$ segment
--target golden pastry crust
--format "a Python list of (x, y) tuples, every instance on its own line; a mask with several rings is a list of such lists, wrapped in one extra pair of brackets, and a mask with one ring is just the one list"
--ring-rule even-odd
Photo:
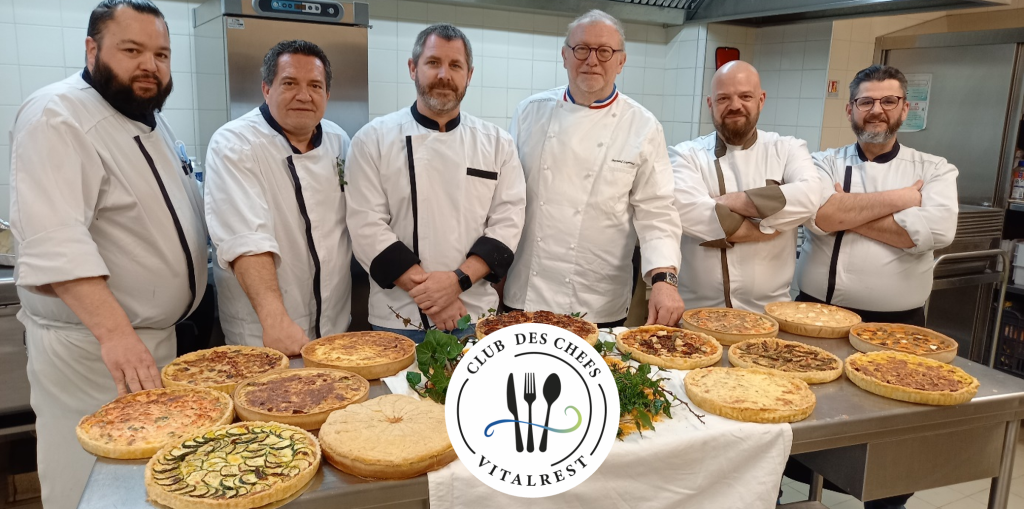
[(787, 302), (769, 303), (765, 308), (765, 313), (778, 322), (781, 330), (787, 332), (804, 336), (820, 338), (842, 338), (847, 336), (851, 327), (861, 322), (861, 317), (857, 314), (843, 308), (826, 304), (805, 302)]
[(755, 338), (738, 343), (730, 347), (728, 357), (732, 366), (744, 368), (756, 368), (777, 371), (800, 379), (809, 384), (827, 383), (842, 376), (843, 363), (838, 357), (820, 348), (797, 342), (783, 340), (776, 338)]
[(685, 311), (682, 318), (682, 323), (685, 328), (710, 335), (717, 339), (723, 345), (731, 345), (744, 340), (760, 337), (775, 337), (778, 333), (779, 325), (774, 319), (762, 314), (748, 311), (730, 308), (698, 308)]
[(804, 419), (812, 413), (817, 400), (806, 383), (794, 377), (768, 370), (740, 368), (707, 367), (689, 372), (683, 382), (687, 395), (692, 402), (705, 411), (724, 417), (745, 422), (770, 423), (797, 422)]
[[(401, 479), (413, 477), (441, 468), (457, 458), (447, 433), (444, 407), (429, 400), (421, 400), (401, 395), (386, 395), (333, 412), (321, 428), (320, 435), (326, 460), (341, 470), (360, 477), (375, 479)], [(389, 438), (385, 441), (380, 440), (384, 436)]]
[(368, 380), (372, 380), (391, 376), (410, 366), (415, 359), (416, 344), (411, 340), (398, 334), (382, 331), (363, 331), (330, 335), (310, 342), (303, 346), (301, 353), (306, 367), (320, 367), (340, 369), (354, 373)]
[(931, 405), (958, 405), (971, 400), (976, 395), (980, 385), (977, 379), (957, 367), (930, 359), (902, 352), (881, 351), (868, 353), (855, 353), (847, 358), (845, 371), (850, 380), (866, 391), (885, 397), (902, 401)]
[(248, 421), (272, 421), (299, 427), (308, 430), (318, 430), (331, 412), (367, 400), (369, 388), (369, 382), (355, 373), (330, 368), (303, 368), (276, 371), (246, 380), (235, 389), (233, 396), (239, 418)]
[(136, 459), (149, 458), (166, 445), (200, 429), (230, 423), (234, 416), (232, 399), (222, 392), (205, 388), (166, 388), (141, 391), (122, 396), (103, 406), (96, 412), (81, 419), (76, 428), (76, 435), (83, 448), (94, 455), (117, 459)]
[(277, 369), (285, 369), (289, 367), (289, 358), (281, 352), (270, 348), (233, 345), (227, 345), (189, 353), (177, 358), (161, 370), (161, 379), (165, 387), (206, 387), (230, 394), (239, 383), (249, 378)]
[(203, 430), (181, 442), (169, 445), (159, 451), (146, 465), (145, 480), (148, 499), (175, 509), (250, 509), (286, 499), (305, 487), (319, 469), (321, 453), (319, 444), (313, 435), (302, 429), (278, 423), (258, 422), (243, 422)]
[(863, 323), (852, 327), (849, 333), (849, 339), (852, 346), (861, 352), (886, 351), (897, 351), (916, 355), (947, 363), (951, 362), (956, 356), (958, 349), (958, 343), (947, 336), (926, 328), (903, 324), (879, 323)]
[(616, 340), (616, 349), (625, 354), (630, 354), (631, 358), (639, 362), (670, 369), (689, 370), (714, 365), (720, 361), (723, 351), (722, 347), (712, 336), (683, 329), (651, 324), (618, 333)]
[(528, 312), (524, 311), (510, 311), (512, 312), (489, 316), (478, 321), (476, 327), (476, 338), (481, 339), (496, 331), (509, 326), (525, 323), (543, 323), (559, 327), (574, 333), (583, 339), (592, 346), (596, 345), (599, 336), (596, 324), (577, 317), (545, 311)]

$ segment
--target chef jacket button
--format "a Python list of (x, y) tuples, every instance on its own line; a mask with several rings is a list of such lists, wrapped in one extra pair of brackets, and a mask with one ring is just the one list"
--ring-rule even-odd
[(586, 178), (591, 178), (593, 174), (592, 172), (588, 172), (586, 175)]
[(569, 278), (565, 278), (565, 282), (568, 283), (570, 282), (570, 279)]
[(555, 135), (553, 133), (549, 133), (547, 137), (550, 139), (556, 138), (555, 137)]
[(541, 238), (537, 238), (537, 242), (540, 243), (542, 242), (542, 239)]
[(583, 209), (582, 207), (581, 207), (577, 209), (577, 212), (581, 213)]
[(613, 113), (612, 116), (613, 118), (617, 117), (617, 113)]
[(537, 276), (537, 272), (535, 271), (533, 271), (532, 274), (533, 276)]
[(544, 202), (540, 202), (540, 206), (544, 206)]
[(573, 245), (570, 245), (570, 249), (573, 250), (575, 249), (575, 244), (571, 244)]
[(596, 145), (599, 147), (603, 147), (604, 143), (603, 145), (603, 142), (600, 142)]
[(543, 165), (543, 167), (541, 167), (545, 170), (548, 170), (549, 166), (548, 168), (548, 165)]

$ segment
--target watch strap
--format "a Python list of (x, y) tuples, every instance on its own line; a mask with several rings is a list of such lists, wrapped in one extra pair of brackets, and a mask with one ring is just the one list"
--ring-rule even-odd
[(453, 271), (458, 279), (459, 285), (462, 291), (464, 292), (470, 289), (473, 285), (472, 279), (460, 269), (458, 268)]

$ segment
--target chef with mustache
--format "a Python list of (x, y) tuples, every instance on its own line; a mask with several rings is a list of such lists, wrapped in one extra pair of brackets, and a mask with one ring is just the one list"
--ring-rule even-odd
[(804, 140), (756, 129), (756, 124), (766, 99), (756, 68), (743, 61), (731, 61), (714, 73), (707, 103), (716, 131), (707, 135), (669, 148), (675, 179), (675, 196), (683, 230), (681, 245), (683, 263), (679, 277), (679, 292), (690, 307), (731, 307), (760, 312), (768, 302), (788, 300), (795, 267), (797, 227), (813, 216), (821, 202), (819, 178)]
[(426, 28), (417, 36), (408, 67), (418, 95), (415, 104), (371, 121), (354, 136), (346, 165), (347, 220), (356, 259), (367, 269), (371, 279), (369, 320), (375, 330), (391, 331), (421, 342), (427, 328), (434, 327), (463, 336), (472, 332), (472, 326), (456, 331), (459, 319), (468, 313), (474, 320), (498, 305), (498, 294), (490, 284), (501, 280), (511, 267), (523, 226), (526, 193), (523, 172), (513, 139), (505, 130), (460, 111), (460, 105), (473, 74), (472, 48), (466, 35), (453, 25), (440, 23)]

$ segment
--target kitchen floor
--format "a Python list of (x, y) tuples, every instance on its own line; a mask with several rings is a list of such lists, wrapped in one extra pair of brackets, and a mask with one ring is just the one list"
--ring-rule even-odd
[[(906, 504), (907, 509), (983, 509), (987, 508), (989, 489), (992, 480), (986, 479), (917, 492)], [(1024, 509), (1024, 432), (1019, 437), (1015, 454), (1013, 479), (1007, 509)], [(826, 490), (823, 495), (823, 503), (831, 509), (863, 509), (863, 503), (848, 495), (842, 495)], [(808, 486), (784, 477), (782, 503), (788, 503), (807, 499)]]

